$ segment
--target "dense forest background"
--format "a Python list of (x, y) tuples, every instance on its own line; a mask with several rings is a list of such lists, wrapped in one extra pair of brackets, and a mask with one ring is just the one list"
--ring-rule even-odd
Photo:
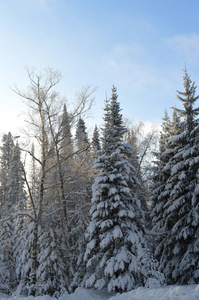
[(182, 104), (182, 109), (172, 108), (172, 116), (165, 112), (160, 133), (153, 127), (149, 133), (144, 134), (143, 123), (134, 126), (122, 116), (116, 87), (112, 87), (111, 97), (105, 100), (103, 128), (96, 127), (90, 139), (88, 135), (85, 118), (92, 105), (95, 90), (90, 87), (83, 88), (72, 108), (59, 94), (56, 89), (61, 77), (59, 72), (48, 69), (43, 77), (27, 69), (30, 85), (25, 92), (16, 87), (12, 90), (19, 95), (27, 104), (26, 126), (23, 130), (24, 140), (9, 133), (3, 135), (1, 145), (0, 164), (0, 290), (9, 294), (17, 293), (25, 295), (41, 295), (48, 294), (57, 297), (66, 291), (71, 292), (80, 286), (118, 292), (128, 291), (139, 286), (157, 286), (165, 284), (190, 284), (199, 282), (199, 207), (198, 203), (199, 157), (199, 125), (198, 120), (199, 108), (195, 106), (199, 96), (195, 95), (196, 87), (185, 69), (183, 78), (184, 90), (176, 95)]

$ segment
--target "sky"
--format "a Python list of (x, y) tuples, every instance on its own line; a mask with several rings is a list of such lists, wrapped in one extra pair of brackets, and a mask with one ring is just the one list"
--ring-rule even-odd
[(193, 0), (35, 0), (0, 0), (0, 42), (0, 135), (11, 131), (14, 135), (19, 135), (19, 128), (25, 126), (24, 120), (27, 107), (20, 97), (15, 94), (11, 89), (16, 83), (20, 90), (26, 90), (29, 82), (25, 67), (35, 67), (38, 73), (49, 67), (62, 73), (63, 78), (56, 88), (61, 94), (67, 98), (68, 104), (73, 102), (77, 91), (81, 90), (82, 86), (90, 85), (97, 88), (95, 95), (95, 103), (92, 109), (91, 117), (85, 120), (88, 128), (92, 128), (96, 124), (100, 126), (102, 121), (105, 96), (110, 97), (112, 85), (116, 85), (123, 115), (135, 124), (141, 121), (161, 124), (165, 109), (170, 113), (173, 106), (181, 107), (181, 103), (177, 99), (177, 90), (183, 91), (183, 78), (185, 63), (192, 80), (199, 84), (199, 0)]

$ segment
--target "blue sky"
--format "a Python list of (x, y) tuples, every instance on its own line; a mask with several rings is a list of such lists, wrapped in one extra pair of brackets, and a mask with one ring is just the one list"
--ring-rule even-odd
[(130, 119), (135, 123), (141, 120), (160, 124), (165, 110), (175, 105), (179, 108), (180, 104), (176, 97), (176, 90), (183, 91), (183, 71), (185, 62), (192, 80), (199, 84), (199, 0), (194, 0), (37, 0), (0, 0), (0, 38), (1, 42), (0, 47), (0, 134), (10, 131), (16, 134), (23, 119), (21, 112), (26, 111), (26, 107), (18, 96), (8, 88), (16, 83), (20, 89), (25, 89), (29, 84), (24, 66), (36, 67), (39, 72), (48, 67), (61, 71), (64, 76), (57, 89), (72, 102), (75, 94), (84, 85), (90, 85), (98, 88), (95, 94), (95, 104), (92, 111), (94, 117), (85, 121), (90, 128), (96, 124), (100, 125), (102, 121), (104, 102), (106, 95), (110, 96), (112, 84), (116, 85), (124, 116)]

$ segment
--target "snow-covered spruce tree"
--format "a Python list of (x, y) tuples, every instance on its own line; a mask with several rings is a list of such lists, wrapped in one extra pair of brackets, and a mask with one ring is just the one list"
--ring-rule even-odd
[(164, 218), (165, 208), (171, 191), (172, 185), (168, 185), (168, 180), (170, 176), (170, 172), (171, 164), (176, 164), (175, 154), (178, 153), (178, 145), (171, 141), (174, 136), (178, 135), (182, 131), (180, 125), (180, 119), (176, 111), (173, 111), (172, 121), (168, 117), (167, 112), (163, 120), (162, 129), (160, 136), (159, 149), (159, 153), (157, 153), (157, 159), (156, 163), (157, 165), (154, 177), (155, 177), (155, 187), (152, 193), (152, 198), (153, 208), (151, 213), (152, 225), (152, 232), (156, 233), (155, 240), (155, 255), (159, 262), (161, 260), (161, 265), (165, 265), (162, 260), (166, 259), (162, 255), (163, 250), (165, 241), (164, 242), (165, 233), (167, 230), (167, 225)]
[(74, 188), (76, 195), (73, 191), (73, 201), (71, 207), (72, 214), (71, 217), (71, 230), (70, 234), (71, 254), (70, 260), (72, 271), (74, 275), (70, 287), (70, 291), (72, 291), (79, 286), (85, 274), (85, 264), (83, 260), (86, 245), (85, 238), (85, 232), (90, 220), (89, 219), (89, 211), (91, 206), (92, 184), (93, 179), (92, 158), (93, 152), (91, 152), (91, 149), (87, 134), (84, 120), (80, 117), (78, 120), (76, 127), (76, 137), (75, 135), (77, 153), (75, 163), (74, 162), (75, 174), (74, 172), (76, 178)]
[(101, 150), (100, 137), (99, 131), (97, 126), (96, 124), (93, 132), (93, 135), (91, 144), (92, 148), (92, 156), (94, 160), (96, 159), (98, 155), (97, 152), (97, 151)]
[(164, 222), (163, 217), (164, 206), (167, 201), (168, 196), (165, 192), (165, 185), (167, 184), (167, 180), (171, 172), (165, 167), (170, 158), (173, 154), (173, 151), (170, 151), (169, 146), (169, 139), (172, 134), (172, 129), (173, 123), (170, 119), (166, 110), (164, 116), (162, 125), (162, 129), (160, 133), (159, 144), (159, 152), (155, 152), (156, 161), (154, 161), (155, 166), (154, 168), (154, 172), (152, 190), (152, 195), (151, 199), (152, 205), (152, 211), (151, 215), (152, 221), (154, 228), (154, 230), (160, 233), (164, 226)]
[[(155, 166), (154, 168), (154, 172), (152, 190), (152, 195), (151, 199), (152, 203), (152, 208), (156, 207), (154, 211), (153, 212), (152, 216), (155, 215), (159, 218), (157, 219), (162, 219), (162, 216), (160, 216), (161, 211), (164, 204), (162, 200), (160, 202), (159, 197), (161, 193), (163, 189), (164, 191), (164, 186), (168, 177), (168, 173), (163, 172), (164, 167), (168, 160), (168, 156), (164, 154), (167, 149), (168, 139), (170, 136), (170, 124), (171, 124), (167, 111), (165, 111), (165, 115), (164, 116), (162, 125), (162, 129), (160, 133), (159, 144), (159, 151), (155, 153), (154, 152), (156, 159), (154, 162)], [(157, 221), (158, 220), (154, 221), (156, 223)]]
[(20, 295), (22, 294), (26, 296), (27, 296), (34, 286), (33, 287), (30, 279), (31, 279), (32, 258), (30, 254), (32, 250), (34, 237), (35, 222), (30, 220), (29, 218), (26, 218), (24, 224), (24, 225), (20, 233), (19, 232), (18, 242), (16, 245), (17, 249), (16, 254), (18, 254), (16, 257), (16, 269), (17, 279), (19, 283), (15, 292), (16, 295)]
[(149, 215), (149, 203), (151, 192), (150, 186), (151, 187), (152, 169), (151, 162), (150, 164), (146, 161), (152, 161), (152, 148), (155, 152), (155, 146), (157, 139), (157, 134), (156, 129), (151, 127), (150, 131), (146, 134), (144, 134), (144, 126), (145, 126), (143, 122), (139, 122), (138, 124), (130, 126), (129, 120), (124, 120), (127, 124), (127, 132), (124, 136), (124, 141), (132, 146), (132, 156), (129, 161), (133, 164), (136, 169), (136, 174), (140, 182), (140, 184), (136, 193), (139, 197), (141, 203), (141, 207), (145, 214), (145, 220), (149, 223), (150, 220)]
[(163, 215), (165, 235), (162, 237), (160, 254), (161, 252), (160, 268), (164, 271), (169, 284), (175, 283), (184, 284), (188, 283), (199, 282), (199, 275), (198, 271), (199, 265), (198, 230), (198, 202), (197, 189), (198, 181), (199, 153), (198, 140), (199, 132), (197, 116), (199, 113), (198, 107), (194, 109), (194, 105), (199, 96), (195, 96), (196, 89), (195, 82), (193, 84), (185, 69), (184, 82), (184, 92), (178, 92), (178, 98), (183, 104), (183, 109), (173, 108), (175, 112), (181, 116), (182, 120), (175, 129), (176, 133), (169, 141), (173, 147), (173, 155), (170, 159), (165, 167), (170, 173), (165, 189), (167, 196), (167, 201), (164, 206), (164, 211)]
[(13, 257), (14, 251), (14, 224), (13, 219), (11, 219), (7, 214), (7, 220), (5, 216), (4, 218), (5, 219), (0, 221), (0, 234), (1, 232), (0, 239), (0, 291), (6, 293), (12, 293), (14, 288), (15, 288), (16, 283), (15, 266), (14, 255)]
[(85, 158), (85, 151), (89, 149), (90, 146), (88, 136), (86, 130), (86, 126), (84, 121), (81, 116), (79, 119), (77, 123), (75, 139), (76, 141), (76, 146), (79, 153), (78, 154), (79, 159), (82, 160)]
[(56, 233), (56, 224), (54, 224), (52, 216), (48, 216), (39, 229), (39, 247), (38, 262), (39, 264), (37, 272), (37, 284), (38, 294), (41, 295), (47, 294), (55, 297), (59, 297), (59, 296), (67, 291), (66, 286), (69, 286), (65, 260), (64, 249), (62, 249), (64, 253), (60, 253), (60, 247), (57, 245), (60, 245), (60, 236), (58, 237)]
[(139, 285), (146, 283), (148, 275), (150, 277), (151, 268), (145, 268), (146, 264), (143, 264), (144, 257), (147, 251), (143, 255), (145, 243), (143, 236), (144, 231), (142, 221), (143, 216), (140, 207), (140, 202), (135, 193), (136, 187), (139, 183), (135, 175), (135, 170), (132, 164), (129, 163), (128, 158), (131, 154), (132, 150), (130, 146), (122, 143), (123, 134), (126, 130), (123, 125), (120, 110), (120, 105), (117, 99), (116, 87), (113, 87), (110, 101), (106, 101), (103, 133), (102, 154), (96, 161), (95, 167), (100, 170), (93, 186), (92, 208), (90, 212), (92, 219), (87, 231), (87, 247), (84, 258), (87, 265), (87, 272), (83, 284), (87, 287), (93, 287), (98, 289), (105, 288), (109, 291), (127, 291)]
[(2, 208), (7, 201), (6, 201), (8, 193), (9, 187), (8, 189), (9, 177), (9, 171), (11, 163), (12, 156), (13, 152), (14, 144), (13, 138), (11, 133), (9, 132), (8, 134), (4, 134), (2, 139), (1, 156), (1, 168), (0, 172), (1, 188), (1, 211), (0, 213), (3, 213)]
[(15, 268), (16, 270), (15, 252), (17, 251), (16, 246), (21, 219), (19, 215), (24, 212), (26, 204), (26, 198), (23, 181), (22, 174), (22, 164), (20, 158), (20, 151), (18, 145), (14, 145), (14, 139), (10, 133), (4, 135), (2, 140), (3, 144), (1, 148), (1, 168), (0, 177), (2, 194), (1, 207), (0, 230), (0, 264), (3, 269), (0, 273), (0, 289), (6, 292), (12, 292), (16, 287), (16, 275)]
[(88, 137), (87, 131), (86, 130), (86, 126), (84, 121), (80, 116), (76, 126), (76, 133), (75, 137), (76, 145), (76, 167), (78, 179), (76, 185), (76, 190), (78, 190), (77, 186), (79, 186), (79, 190), (83, 190), (87, 189), (87, 193), (91, 192), (91, 181), (92, 173), (91, 169), (92, 167), (91, 152), (90, 143)]
[(78, 202), (75, 197), (75, 207), (73, 208), (73, 212), (71, 220), (71, 230), (69, 238), (70, 238), (71, 252), (69, 259), (71, 267), (71, 274), (73, 274), (73, 279), (70, 285), (69, 290), (71, 292), (75, 290), (79, 286), (80, 286), (86, 272), (86, 265), (84, 261), (84, 255), (86, 247), (85, 232), (88, 226), (90, 221), (89, 210), (91, 206), (87, 198), (79, 193), (80, 197)]
[[(21, 160), (21, 154), (18, 142), (15, 147), (14, 147), (12, 159), (12, 165), (10, 169), (10, 174), (12, 174), (12, 179), (10, 183), (10, 187), (9, 189), (10, 193), (15, 201), (16, 201), (15, 207), (14, 218), (14, 242), (13, 240), (14, 246), (14, 254), (15, 268), (17, 271), (19, 261), (18, 259), (21, 254), (22, 249), (21, 246), (22, 246), (21, 241), (23, 233), (22, 233), (24, 228), (26, 225), (24, 216), (26, 215), (27, 211), (27, 195), (25, 189), (24, 183), (23, 168), (24, 168)], [(17, 285), (19, 281), (17, 276), (17, 278)]]

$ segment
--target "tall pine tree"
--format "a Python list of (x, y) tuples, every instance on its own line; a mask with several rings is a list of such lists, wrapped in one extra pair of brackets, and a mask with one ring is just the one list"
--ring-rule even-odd
[(195, 96), (196, 88), (195, 83), (192, 82), (186, 70), (183, 79), (185, 92), (178, 92), (178, 98), (183, 104), (183, 109), (173, 108), (175, 114), (179, 114), (183, 120), (177, 119), (175, 128), (173, 123), (173, 133), (169, 141), (169, 148), (172, 154), (164, 169), (171, 175), (167, 178), (165, 185), (164, 195), (166, 195), (167, 200), (163, 207), (162, 228), (160, 229), (164, 234), (161, 239), (161, 247), (159, 243), (156, 251), (160, 258), (160, 264), (161, 270), (165, 272), (169, 284), (178, 283), (182, 284), (189, 283), (198, 282), (199, 278), (198, 270), (199, 266), (198, 253), (198, 230), (197, 195), (199, 156), (198, 138), (199, 132), (197, 116), (199, 112), (198, 108), (194, 109), (194, 105), (199, 96)]
[(131, 147), (122, 143), (123, 134), (127, 131), (123, 125), (120, 106), (115, 86), (113, 87), (110, 101), (106, 101), (104, 121), (102, 150), (102, 154), (96, 161), (95, 168), (100, 170), (93, 186), (92, 208), (90, 212), (92, 219), (87, 231), (87, 248), (84, 256), (87, 266), (87, 274), (84, 280), (84, 286), (100, 289), (105, 287), (110, 291), (126, 291), (130, 290), (136, 286), (144, 283), (149, 275), (149, 270), (146, 270), (146, 264), (142, 264), (144, 244), (142, 219), (143, 215), (140, 206), (140, 202), (135, 192), (136, 187), (139, 183), (135, 173), (135, 169), (128, 159), (132, 153)]
[(17, 282), (16, 269), (17, 265), (16, 260), (16, 254), (18, 250), (17, 245), (23, 220), (22, 216), (26, 208), (26, 195), (24, 190), (23, 167), (21, 162), (19, 146), (14, 144), (14, 139), (11, 133), (3, 135), (3, 145), (1, 148), (1, 157), (0, 155), (1, 168), (0, 177), (2, 194), (1, 205), (0, 230), (0, 289), (7, 292), (12, 292), (16, 287)]

